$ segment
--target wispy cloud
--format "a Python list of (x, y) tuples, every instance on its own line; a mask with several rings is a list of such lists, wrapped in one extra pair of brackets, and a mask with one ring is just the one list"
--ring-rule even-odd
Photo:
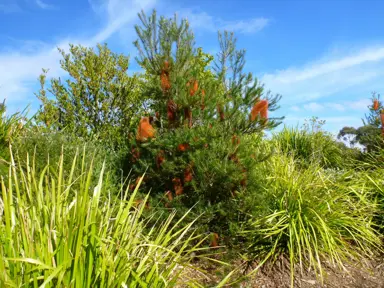
[(315, 112), (321, 111), (324, 108), (323, 105), (319, 104), (315, 102), (310, 102), (312, 103), (305, 104), (304, 107), (305, 110), (309, 110)]
[(1, 0), (0, 7), (0, 14), (1, 12), (6, 13), (12, 13), (21, 11), (21, 10), (19, 6), (16, 2), (15, 0)]
[(223, 30), (227, 30), (246, 34), (250, 33), (254, 33), (259, 31), (265, 28), (270, 22), (270, 20), (266, 18), (260, 17), (262, 18), (255, 18), (247, 20), (232, 21), (228, 22), (222, 21), (220, 29)]
[(42, 9), (48, 10), (49, 9), (55, 9), (55, 6), (51, 4), (48, 4), (44, 2), (41, 0), (36, 0), (36, 2), (37, 6), (38, 6)]
[(351, 89), (351, 88), (362, 87), (368, 83), (375, 82), (377, 88), (383, 87), (384, 83), (381, 80), (384, 75), (384, 46), (377, 46), (363, 49), (351, 55), (329, 58), (325, 57), (321, 60), (315, 62), (311, 62), (301, 67), (292, 67), (271, 73), (265, 73), (261, 78), (268, 88), (275, 92), (283, 95), (283, 102), (289, 99), (290, 103), (294, 105), (311, 100), (322, 98)]
[(198, 29), (202, 29), (207, 30), (212, 32), (216, 32), (219, 30), (226, 30), (246, 34), (255, 33), (265, 28), (270, 22), (270, 20), (264, 17), (248, 19), (243, 19), (235, 21), (227, 21), (223, 19), (214, 17), (203, 11), (197, 11), (189, 9), (178, 11), (178, 14), (182, 16), (187, 18), (193, 28)]
[[(332, 102), (325, 102), (321, 103), (317, 102), (313, 102), (307, 103), (302, 105), (302, 108), (307, 111), (314, 112), (324, 111), (325, 110), (329, 112), (338, 111), (349, 111), (353, 110), (361, 112), (362, 112), (368, 109), (367, 108), (371, 103), (372, 102), (368, 99), (362, 99), (354, 101)], [(297, 111), (301, 111), (302, 109), (298, 106), (293, 106), (290, 110)], [(295, 107), (297, 108), (292, 108)]]
[(34, 101), (35, 97), (31, 92), (31, 87), (35, 87), (38, 77), (41, 72), (41, 68), (49, 68), (49, 76), (55, 77), (62, 76), (62, 72), (59, 61), (61, 58), (56, 47), (67, 48), (69, 43), (81, 44), (85, 46), (93, 46), (108, 39), (115, 33), (136, 19), (137, 13), (142, 9), (146, 10), (152, 8), (155, 3), (155, 0), (135, 0), (131, 1), (127, 0), (105, 0), (99, 2), (100, 11), (105, 11), (109, 14), (104, 28), (91, 37), (76, 39), (76, 37), (70, 36), (53, 44), (45, 43), (40, 43), (37, 45), (32, 40), (34, 46), (24, 45), (22, 49), (16, 50), (6, 50), (0, 51), (0, 100), (7, 97), (7, 102), (9, 106), (23, 108), (29, 103)]

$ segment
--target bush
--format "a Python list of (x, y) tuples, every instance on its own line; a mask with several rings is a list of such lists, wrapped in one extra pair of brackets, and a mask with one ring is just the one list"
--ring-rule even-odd
[(296, 128), (289, 128), (285, 127), (282, 131), (274, 134), (272, 140), (281, 151), (287, 155), (292, 155), (295, 160), (306, 166), (314, 163), (327, 168), (340, 168), (345, 167), (347, 159), (343, 156), (348, 150), (342, 143), (336, 142), (331, 135), (321, 131), (315, 131), (315, 132), (304, 129), (300, 130)]
[[(64, 171), (64, 155), (60, 157), (55, 173), (47, 167), (37, 174), (33, 166), (28, 166), (26, 170), (9, 165), (10, 178), (1, 182), (1, 193), (4, 211), (0, 215), (0, 287), (9, 287), (31, 286), (48, 287), (173, 287), (180, 278), (185, 268), (190, 267), (191, 255), (198, 247), (189, 247), (190, 241), (201, 237), (194, 233), (191, 222), (182, 228), (178, 223), (171, 225), (174, 212), (163, 222), (158, 222), (156, 226), (148, 227), (142, 215), (147, 197), (142, 202), (135, 200), (137, 187), (131, 196), (126, 193), (121, 193), (121, 199), (112, 198), (104, 185), (104, 166), (101, 170), (96, 187), (90, 184), (94, 168), (91, 163), (87, 169), (85, 155), (79, 162), (77, 154), (74, 154), (71, 171)], [(74, 177), (74, 170), (80, 166), (81, 173), (78, 178)], [(33, 159), (25, 159), (25, 163), (33, 163)]]
[[(90, 163), (92, 159), (94, 170), (92, 183), (96, 185), (98, 180), (98, 176), (104, 163), (107, 171), (106, 176), (109, 181), (104, 185), (114, 185), (118, 191), (119, 185), (119, 181), (122, 177), (120, 158), (124, 156), (110, 148), (106, 147), (103, 143), (95, 141), (90, 141), (76, 136), (65, 131), (51, 132), (47, 132), (44, 130), (38, 130), (37, 127), (29, 127), (29, 129), (25, 129), (21, 135), (13, 141), (13, 151), (15, 151), (15, 156), (17, 164), (26, 167), (33, 164), (36, 173), (41, 173), (49, 162), (49, 169), (53, 172), (57, 171), (62, 156), (63, 158), (63, 172), (67, 177), (71, 171), (73, 160), (79, 149), (85, 149), (85, 162)], [(74, 177), (79, 177), (81, 172), (81, 167), (77, 165), (74, 172)], [(28, 155), (33, 158), (34, 163), (27, 163)]]
[(10, 116), (9, 117), (5, 116), (6, 109), (5, 104), (5, 99), (4, 102), (0, 104), (0, 171), (3, 172), (7, 170), (7, 161), (9, 161), (9, 145), (13, 140), (17, 138), (21, 131), (23, 126), (21, 121), (24, 119), (24, 113), (16, 113)]
[(242, 234), (250, 243), (246, 250), (247, 260), (260, 259), (275, 261), (279, 256), (285, 256), (289, 258), (293, 286), (294, 276), (294, 269), (298, 264), (301, 269), (305, 267), (311, 267), (322, 280), (323, 274), (323, 261), (327, 261), (332, 264), (342, 266), (344, 261), (373, 256), (376, 248), (380, 248), (381, 242), (374, 228), (372, 220), (378, 207), (375, 203), (370, 201), (370, 192), (365, 187), (348, 182), (348, 176), (342, 173), (336, 174), (333, 170), (325, 171), (319, 165), (312, 163), (305, 169), (295, 160), (294, 156), (278, 153), (266, 163), (262, 164), (260, 170), (264, 175), (264, 204), (269, 212), (261, 216), (255, 215), (246, 225)]

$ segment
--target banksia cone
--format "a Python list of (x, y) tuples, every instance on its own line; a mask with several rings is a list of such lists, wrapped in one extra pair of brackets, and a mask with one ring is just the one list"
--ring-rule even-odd
[(173, 200), (173, 196), (171, 191), (167, 191), (165, 194), (165, 195), (169, 201), (172, 201)]
[(132, 162), (134, 162), (135, 163), (138, 159), (139, 161), (140, 156), (140, 153), (138, 149), (136, 148), (132, 148), (131, 152), (132, 156)]
[(267, 119), (268, 117), (268, 100), (261, 100), (254, 105), (251, 111), (251, 121), (254, 121), (257, 117), (259, 114), (262, 119)]
[(384, 110), (383, 112), (382, 110), (380, 115), (382, 127), (384, 127)]
[(136, 138), (137, 140), (142, 142), (145, 141), (150, 138), (153, 138), (155, 134), (155, 130), (152, 125), (151, 125), (148, 117), (143, 117), (140, 121)]
[(193, 165), (187, 165), (189, 166), (185, 169), (184, 174), (184, 182), (191, 182), (193, 178), (192, 172), (192, 168), (191, 166)]
[(173, 100), (169, 100), (167, 104), (167, 112), (168, 120), (171, 124), (172, 123), (175, 121), (176, 115), (177, 105)]
[(190, 147), (191, 146), (187, 143), (181, 143), (183, 144), (179, 144), (177, 149), (178, 151), (183, 152), (189, 149)]
[(169, 75), (169, 62), (167, 61), (164, 62), (164, 67), (161, 72), (160, 77), (161, 84), (161, 88), (163, 92), (163, 93), (167, 93), (170, 89), (171, 87)]
[(221, 106), (219, 105), (217, 105), (217, 110), (221, 121), (223, 121), (225, 118), (224, 112)]
[(188, 122), (188, 127), (191, 128), (192, 126), (192, 111), (191, 109), (187, 107), (188, 108), (184, 108), (184, 116), (185, 118)]
[(182, 186), (180, 178), (174, 178), (172, 181), (174, 186), (175, 194), (178, 196), (183, 194), (183, 186)]
[(377, 111), (379, 108), (379, 103), (378, 99), (374, 99), (373, 104), (373, 110)]
[(239, 145), (240, 143), (240, 139), (237, 135), (233, 135), (232, 138), (232, 144), (235, 145)]
[(164, 150), (160, 150), (156, 157), (156, 162), (157, 168), (160, 168), (161, 165), (165, 160)]
[(210, 247), (214, 248), (220, 246), (218, 245), (219, 235), (217, 233), (213, 233), (212, 232), (211, 237)]
[(188, 81), (187, 83), (187, 87), (190, 87), (190, 91), (189, 92), (190, 96), (194, 96), (198, 90), (198, 81), (196, 80), (192, 80), (194, 81)]

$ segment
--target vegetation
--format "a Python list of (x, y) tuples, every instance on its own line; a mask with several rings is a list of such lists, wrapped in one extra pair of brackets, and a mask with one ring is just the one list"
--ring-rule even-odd
[[(0, 252), (0, 283), (2, 287), (18, 287), (22, 286), (35, 287), (146, 287), (150, 284), (156, 287), (172, 287), (178, 280), (184, 269), (189, 266), (191, 255), (197, 248), (188, 244), (193, 240), (202, 238), (195, 234), (191, 227), (193, 223), (180, 227), (179, 223), (171, 224), (174, 212), (169, 215), (166, 221), (154, 226), (148, 227), (142, 216), (148, 196), (139, 203), (136, 198), (138, 187), (130, 195), (121, 189), (120, 198), (111, 198), (104, 184), (104, 166), (98, 178), (97, 186), (90, 186), (93, 172), (93, 162), (87, 165), (85, 148), (81, 158), (75, 153), (70, 174), (64, 178), (63, 164), (64, 158), (62, 154), (56, 173), (50, 172), (48, 165), (39, 175), (35, 169), (35, 159), (25, 159), (30, 165), (25, 169), (16, 169), (14, 165), (9, 166), (9, 177), (7, 181), (2, 179), (2, 192), (3, 210), (0, 216), (0, 237), (1, 241)], [(81, 177), (75, 178), (74, 172), (77, 166), (81, 167)]]
[[(218, 34), (221, 51), (216, 58), (196, 46), (188, 21), (158, 17), (154, 12), (150, 17), (140, 13), (141, 25), (136, 27), (138, 56), (136, 60), (144, 71), (132, 76), (127, 74), (129, 59), (126, 55), (112, 53), (106, 45), (99, 45), (96, 52), (90, 48), (72, 45), (68, 53), (62, 52), (62, 68), (68, 73), (64, 81), (53, 79), (46, 85), (47, 70), (40, 76), (41, 90), (36, 94), (41, 104), (39, 112), (27, 122), (24, 114), (5, 116), (5, 102), (0, 108), (0, 143), (1, 171), (0, 216), (0, 287), (11, 287), (190, 287), (223, 286), (234, 287), (267, 265), (275, 265), (279, 262), (289, 263), (292, 287), (299, 278), (296, 273), (314, 272), (320, 281), (324, 279), (328, 267), (342, 268), (349, 262), (375, 259), (382, 251), (384, 224), (384, 176), (383, 105), (375, 94), (366, 120), (360, 128), (343, 128), (338, 138), (351, 143), (349, 147), (322, 130), (323, 121), (313, 117), (301, 128), (286, 127), (269, 138), (264, 137), (266, 130), (272, 130), (284, 119), (271, 117), (278, 106), (281, 95), (273, 95), (250, 73), (244, 72), (245, 51), (237, 49), (235, 35), (225, 32)], [(209, 280), (198, 279), (192, 271), (204, 274)], [(365, 151), (354, 148), (358, 144), (364, 146)], [(215, 273), (205, 273), (207, 265)]]

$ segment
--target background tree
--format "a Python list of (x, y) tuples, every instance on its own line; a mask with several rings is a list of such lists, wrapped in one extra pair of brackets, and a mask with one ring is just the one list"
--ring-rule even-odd
[(128, 165), (138, 177), (146, 171), (145, 185), (152, 188), (152, 193), (160, 197), (167, 207), (174, 207), (179, 204), (189, 208), (199, 202), (197, 212), (205, 212), (200, 225), (206, 224), (209, 230), (221, 233), (230, 229), (228, 222), (229, 217), (237, 217), (234, 199), (240, 199), (240, 195), (258, 183), (251, 176), (252, 167), (268, 156), (257, 148), (263, 130), (272, 128), (279, 124), (280, 118), (268, 117), (268, 110), (273, 111), (278, 108), (276, 103), (281, 98), (264, 91), (264, 87), (249, 73), (244, 73), (245, 51), (236, 49), (236, 40), (231, 33), (219, 33), (219, 42), (221, 50), (215, 62), (212, 56), (195, 47), (194, 37), (186, 20), (158, 18), (155, 11), (149, 18), (143, 12), (139, 16), (143, 25), (135, 27), (139, 38), (135, 43), (139, 53), (137, 60), (146, 73), (146, 83), (144, 93), (146, 97), (146, 113), (140, 122), (137, 134), (131, 136), (131, 155)]
[[(41, 103), (41, 108), (36, 117), (38, 123), (51, 129), (56, 130), (66, 129), (81, 137), (87, 137), (91, 135), (95, 138), (113, 142), (112, 144), (125, 142), (134, 117), (140, 111), (142, 102), (140, 98), (141, 80), (137, 75), (129, 76), (127, 72), (129, 64), (129, 57), (111, 52), (107, 45), (97, 45), (97, 52), (92, 48), (70, 45), (69, 53), (59, 49), (63, 57), (61, 61), (61, 67), (69, 74), (67, 79), (63, 81), (59, 78), (52, 78), (49, 89), (45, 88), (47, 70), (43, 70), (43, 74), (40, 77), (41, 88), (37, 96)], [(47, 91), (51, 93), (54, 97), (47, 97)]]
[(363, 126), (356, 128), (347, 126), (342, 128), (338, 134), (338, 138), (345, 141), (349, 141), (351, 145), (361, 144), (365, 147), (367, 152), (372, 152), (377, 151), (379, 147), (384, 147), (384, 143), (382, 135), (383, 125), (382, 126), (380, 115), (384, 108), (383, 104), (380, 100), (380, 95), (373, 91), (372, 96), (372, 104), (368, 106), (369, 114), (365, 114), (365, 121), (363, 118)]

